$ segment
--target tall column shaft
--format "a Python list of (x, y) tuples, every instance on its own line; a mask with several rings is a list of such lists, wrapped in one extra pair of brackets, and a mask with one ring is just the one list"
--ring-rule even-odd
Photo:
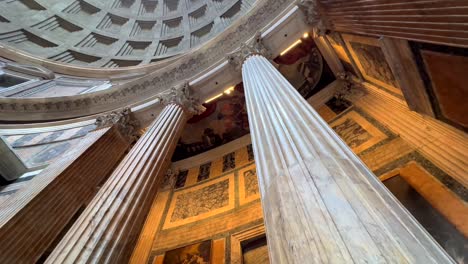
[(250, 55), (243, 63), (242, 72), (253, 147), (255, 152), (266, 230), (272, 263), (450, 263), (451, 259), (402, 206), (373, 174), (345, 144), (266, 58), (260, 55)]
[(130, 256), (148, 212), (159, 184), (162, 180), (170, 164), (170, 160), (183, 127), (188, 116), (182, 106), (175, 104), (168, 104), (163, 110), (159, 116), (119, 165), (80, 217), (48, 258), (46, 263), (126, 263)]
[(118, 129), (114, 126), (109, 128), (91, 132), (83, 138), (78, 146), (45, 169), (22, 189), (0, 205), (0, 242), (1, 248), (0, 263), (36, 263), (43, 255), (73, 219), (75, 214), (91, 199), (97, 191), (97, 186), (108, 177), (124, 155), (131, 143), (122, 137)]

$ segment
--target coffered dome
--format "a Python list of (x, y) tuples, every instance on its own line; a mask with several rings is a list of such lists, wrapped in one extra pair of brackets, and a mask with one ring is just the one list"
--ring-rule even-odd
[(159, 61), (183, 53), (204, 43), (222, 31), (253, 6), (256, 0), (64, 0), (9, 0), (0, 2), (0, 43), (4, 45), (34, 56), (62, 63), (68, 63), (80, 66), (114, 68), (140, 65)]

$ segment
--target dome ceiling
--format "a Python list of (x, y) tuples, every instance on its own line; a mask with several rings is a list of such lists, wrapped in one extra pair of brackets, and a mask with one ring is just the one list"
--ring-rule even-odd
[(196, 47), (210, 39), (222, 31), (253, 6), (255, 0), (85, 0), (0, 0), (0, 43), (39, 57), (63, 63), (68, 63), (81, 66), (110, 68), (142, 65), (162, 60), (184, 52)]

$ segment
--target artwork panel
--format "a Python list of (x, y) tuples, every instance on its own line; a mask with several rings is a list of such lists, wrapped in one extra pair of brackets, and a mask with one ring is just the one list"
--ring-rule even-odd
[(194, 222), (234, 209), (235, 205), (234, 196), (234, 174), (230, 174), (225, 176), (210, 180), (192, 187), (175, 191), (170, 203), (169, 209), (164, 224), (163, 229), (166, 229), (183, 225)]
[(375, 126), (358, 113), (355, 111), (349, 111), (330, 124), (330, 125), (335, 131), (350, 147), (356, 154), (368, 149), (382, 141), (388, 138), (388, 137), (385, 133), (381, 131)]
[(223, 157), (223, 170), (221, 171), (225, 172), (230, 170), (235, 169), (236, 166), (235, 153), (236, 152), (232, 152), (224, 156)]
[[(209, 103), (203, 104), (207, 109), (203, 114), (193, 117), (189, 120), (177, 146), (172, 161), (178, 161), (199, 154), (227, 143), (246, 135), (250, 133), (249, 125), (244, 93), (243, 84), (240, 83), (235, 86), (233, 91)], [(279, 65), (278, 69), (281, 73), (298, 91), (303, 97), (307, 99), (325, 87), (336, 79), (317, 48), (312, 38), (309, 38), (286, 54), (275, 58), (275, 62)]]
[(208, 179), (210, 175), (211, 166), (211, 162), (208, 162), (208, 163), (200, 165), (199, 174), (197, 178), (197, 182), (199, 182)]
[(343, 38), (350, 53), (357, 66), (366, 80), (391, 92), (402, 96), (402, 92), (396, 80), (386, 59), (380, 44), (376, 38), (364, 37), (355, 35), (343, 34)]
[(163, 264), (208, 264), (212, 263), (211, 261), (212, 241), (208, 240), (202, 242), (186, 246), (169, 251), (166, 252), (164, 256)]
[(240, 170), (239, 171), (239, 200), (240, 206), (256, 200), (260, 198), (260, 193), (257, 174), (256, 169), (256, 164), (252, 164)]

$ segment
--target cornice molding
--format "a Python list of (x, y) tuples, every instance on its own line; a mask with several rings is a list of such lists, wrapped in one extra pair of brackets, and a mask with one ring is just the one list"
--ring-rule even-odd
[(190, 78), (224, 59), (227, 54), (239, 47), (259, 31), (271, 22), (293, 2), (292, 0), (258, 0), (262, 1), (249, 13), (235, 22), (232, 26), (209, 42), (193, 52), (182, 56), (178, 62), (153, 72), (139, 79), (105, 90), (92, 93), (65, 97), (39, 98), (0, 98), (0, 120), (20, 120), (27, 121), (31, 120), (58, 119), (73, 118), (110, 111), (125, 106), (135, 105), (156, 98), (159, 94), (167, 92), (167, 87), (174, 87), (176, 83)]
[(187, 114), (192, 115), (198, 115), (204, 112), (206, 109), (200, 102), (198, 98), (193, 95), (193, 90), (190, 86), (188, 80), (182, 84), (178, 86), (172, 88), (166, 93), (158, 96), (161, 103), (165, 105), (174, 104), (181, 106)]
[(97, 117), (95, 122), (96, 130), (115, 125), (122, 136), (129, 141), (134, 141), (138, 136), (138, 130), (140, 126), (139, 122), (133, 115), (130, 108), (126, 107), (118, 111), (114, 111), (109, 114), (104, 115)]

